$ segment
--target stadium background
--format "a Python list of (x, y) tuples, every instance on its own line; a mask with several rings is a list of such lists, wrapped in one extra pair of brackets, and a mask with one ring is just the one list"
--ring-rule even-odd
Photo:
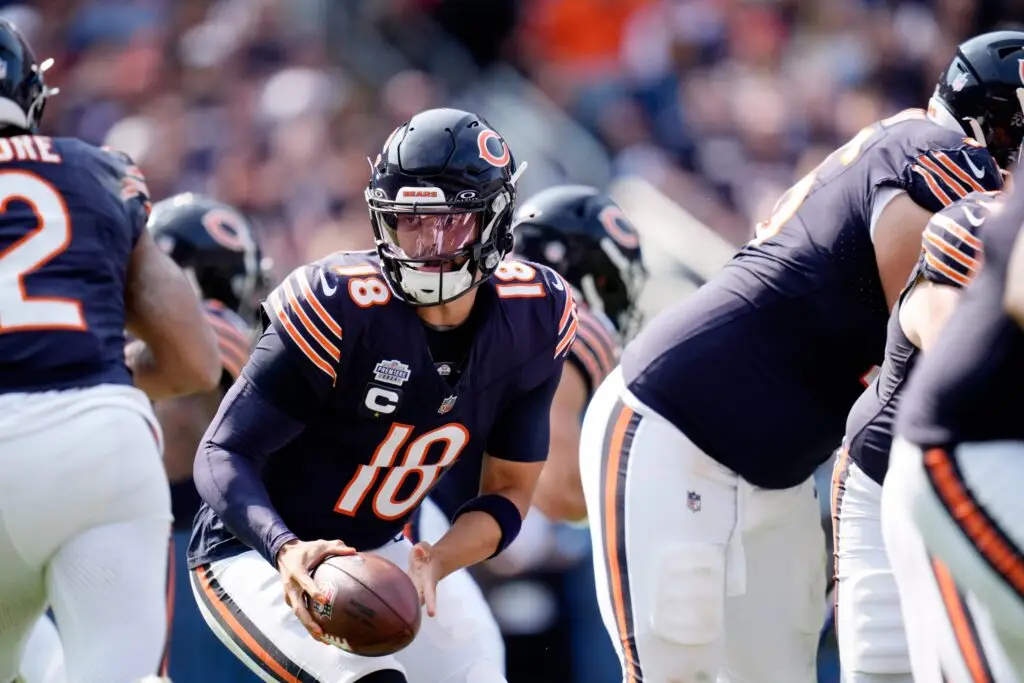
[[(552, 183), (579, 182), (607, 188), (644, 234), (645, 259), (652, 276), (642, 303), (650, 314), (709, 278), (790, 183), (865, 125), (907, 106), (924, 106), (939, 72), (960, 39), (1024, 17), (1024, 0), (80, 0), (0, 1), (0, 13), (24, 31), (40, 57), (57, 60), (47, 78), (62, 91), (47, 104), (45, 131), (112, 145), (133, 155), (146, 173), (155, 200), (186, 189), (213, 193), (252, 215), (276, 277), (331, 250), (372, 246), (364, 200), (367, 164), (392, 128), (419, 109), (446, 104), (480, 112), (504, 135), (518, 160), (530, 162), (520, 185), (521, 199)], [(510, 683), (616, 683), (621, 679), (603, 629), (586, 597), (592, 591), (586, 531), (559, 527), (545, 530), (526, 570), (516, 561), (480, 573), (507, 636)], [(190, 642), (199, 623), (174, 629), (172, 672), (176, 682), (254, 680), (213, 671)], [(822, 682), (838, 680), (832, 642), (826, 631), (820, 664)]]

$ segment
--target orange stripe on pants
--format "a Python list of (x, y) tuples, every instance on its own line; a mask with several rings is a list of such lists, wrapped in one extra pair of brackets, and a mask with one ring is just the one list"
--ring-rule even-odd
[(932, 558), (932, 569), (962, 657), (970, 673), (973, 683), (991, 683), (992, 680), (988, 663), (981, 644), (978, 638), (970, 615), (951, 574), (946, 566), (937, 559)]
[(1019, 549), (1012, 543), (976, 501), (961, 478), (954, 460), (945, 449), (935, 448), (924, 453), (924, 465), (938, 497), (952, 518), (985, 560), (1020, 596), (1024, 599), (1024, 560)]
[(229, 629), (249, 651), (251, 655), (266, 666), (285, 683), (302, 683), (299, 679), (291, 674), (269, 653), (261, 646), (257, 639), (242, 626), (229, 608), (212, 588), (204, 567), (194, 569), (200, 587), (220, 618), (222, 625)]
[(839, 542), (839, 517), (845, 485), (845, 480), (848, 473), (850, 462), (849, 452), (845, 444), (840, 450), (835, 463), (831, 483), (831, 500), (830, 505), (831, 509), (833, 544), (833, 579), (835, 586), (833, 592), (834, 628), (838, 633), (838, 620)]
[(618, 506), (621, 490), (619, 481), (625, 482), (619, 475), (624, 453), (625, 439), (634, 411), (624, 404), (615, 420), (611, 435), (603, 483), (605, 536), (604, 551), (611, 592), (611, 600), (619, 637), (623, 650), (625, 666), (625, 683), (640, 683), (641, 679), (638, 655), (635, 646), (635, 641), (629, 627), (631, 619), (628, 602), (629, 591), (628, 574), (620, 564), (620, 554), (626, 551), (618, 544), (623, 523)]

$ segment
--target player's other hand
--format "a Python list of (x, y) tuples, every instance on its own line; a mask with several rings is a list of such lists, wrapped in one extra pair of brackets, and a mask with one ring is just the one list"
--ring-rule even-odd
[(283, 584), (285, 600), (308, 632), (317, 640), (323, 642), (323, 631), (310, 614), (305, 596), (313, 600), (320, 599), (319, 591), (311, 575), (312, 570), (328, 557), (338, 555), (351, 555), (357, 551), (338, 540), (328, 540), (304, 541), (294, 540), (284, 545), (277, 554), (277, 566)]
[(428, 617), (434, 617), (436, 613), (436, 587), (440, 577), (440, 566), (433, 551), (433, 547), (428, 542), (420, 542), (415, 545), (410, 552), (408, 573), (418, 591), (421, 603), (425, 606)]

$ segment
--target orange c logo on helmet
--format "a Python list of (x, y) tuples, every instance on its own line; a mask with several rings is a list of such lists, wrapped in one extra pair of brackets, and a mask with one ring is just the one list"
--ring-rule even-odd
[[(480, 158), (486, 161), (493, 166), (501, 168), (506, 166), (510, 163), (511, 159), (510, 153), (507, 146), (500, 136), (494, 131), (489, 129), (484, 129), (480, 131), (477, 139)], [(492, 150), (496, 145), (490, 141), (494, 141), (500, 149), (497, 154)]]
[(211, 209), (202, 216), (202, 224), (212, 238), (220, 245), (230, 250), (240, 252), (244, 252), (252, 240), (248, 227), (240, 216), (233, 212), (223, 209)]
[(623, 248), (632, 250), (639, 248), (640, 244), (638, 233), (618, 206), (608, 205), (598, 215), (598, 219), (611, 238)]

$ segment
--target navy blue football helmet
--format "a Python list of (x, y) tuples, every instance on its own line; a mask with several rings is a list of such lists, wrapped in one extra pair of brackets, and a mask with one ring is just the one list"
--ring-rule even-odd
[(18, 30), (8, 21), (0, 19), (0, 129), (9, 135), (25, 132), (36, 132), (44, 111), (47, 98), (58, 93), (58, 89), (46, 87), (43, 74), (52, 64), (51, 58), (39, 64), (32, 49)]
[(647, 276), (642, 260), (639, 235), (618, 205), (607, 195), (592, 187), (565, 184), (544, 190), (526, 200), (515, 215), (512, 228), (515, 239), (515, 252), (527, 259), (549, 266), (561, 274), (577, 291), (590, 309), (604, 314), (610, 319), (624, 339), (628, 339), (638, 330), (641, 318), (637, 303)]
[(246, 322), (254, 322), (259, 310), (259, 302), (265, 295), (268, 282), (267, 269), (250, 222), (243, 214), (229, 205), (207, 197), (191, 193), (183, 193), (160, 201), (153, 206), (147, 225), (155, 241), (182, 269), (191, 280), (203, 298), (217, 300), (240, 315)]
[(1015, 161), (1024, 136), (1024, 31), (1002, 30), (976, 36), (959, 45), (956, 54), (937, 84), (933, 98), (954, 117), (966, 133), (985, 145), (1000, 166), (1006, 170)]

